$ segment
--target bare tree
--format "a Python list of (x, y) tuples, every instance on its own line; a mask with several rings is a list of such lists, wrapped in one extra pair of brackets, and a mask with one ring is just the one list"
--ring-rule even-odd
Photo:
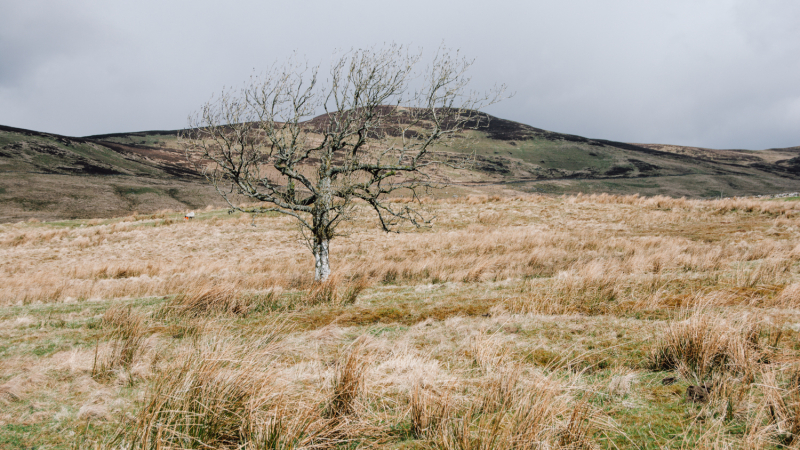
[[(329, 247), (338, 225), (347, 220), (355, 198), (365, 202), (377, 214), (383, 231), (394, 232), (402, 222), (419, 226), (427, 223), (413, 204), (397, 204), (384, 201), (387, 195), (397, 190), (406, 190), (417, 201), (420, 190), (431, 185), (431, 178), (425, 169), (433, 164), (449, 163), (432, 154), (433, 145), (447, 144), (465, 129), (481, 126), (484, 115), (476, 113), (478, 109), (499, 100), (505, 86), (496, 87), (487, 93), (479, 94), (467, 90), (469, 61), (442, 47), (423, 71), (415, 72), (422, 54), (411, 54), (400, 46), (392, 45), (384, 48), (351, 51), (335, 59), (325, 83), (320, 81), (319, 68), (291, 61), (251, 80), (236, 94), (224, 91), (190, 118), (190, 129), (184, 136), (187, 151), (205, 162), (204, 173), (233, 209), (251, 213), (275, 211), (297, 218), (315, 258), (315, 281), (325, 280), (330, 274)], [(252, 207), (237, 206), (231, 193), (269, 204)]]

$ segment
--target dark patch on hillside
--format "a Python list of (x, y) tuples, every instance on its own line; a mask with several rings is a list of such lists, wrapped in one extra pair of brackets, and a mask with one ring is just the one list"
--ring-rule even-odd
[(777, 161), (775, 164), (788, 172), (793, 175), (800, 175), (800, 156), (788, 159)]
[(510, 174), (511, 170), (507, 166), (507, 161), (501, 158), (497, 158), (479, 157), (476, 161), (476, 168), (481, 171), (493, 174), (504, 175)]
[(124, 173), (114, 169), (109, 166), (105, 166), (97, 165), (87, 161), (78, 161), (74, 167), (65, 167), (59, 166), (57, 169), (75, 174), (98, 175), (123, 175)]
[(486, 120), (481, 124), (477, 124), (479, 130), (485, 132), (490, 139), (506, 141), (522, 141), (530, 139), (544, 132), (543, 130), (519, 123), (508, 120), (498, 118), (493, 116), (485, 115)]
[(144, 131), (125, 133), (114, 133), (85, 136), (84, 139), (97, 140), (103, 140), (113, 138), (127, 138), (132, 136), (136, 137), (159, 136), (176, 136), (186, 130), (151, 130), (149, 131)]
[(614, 166), (605, 172), (605, 176), (623, 176), (628, 174), (634, 170), (634, 168), (629, 166)]
[(655, 165), (636, 159), (630, 158), (627, 160), (634, 165), (640, 172), (649, 172), (654, 171), (659, 169), (659, 167)]
[(94, 141), (122, 155), (136, 156), (135, 160), (139, 162), (146, 162), (150, 161), (156, 164), (159, 169), (175, 177), (200, 178), (202, 177), (189, 163), (183, 153), (176, 150), (157, 148), (133, 144), (122, 144), (105, 141)]

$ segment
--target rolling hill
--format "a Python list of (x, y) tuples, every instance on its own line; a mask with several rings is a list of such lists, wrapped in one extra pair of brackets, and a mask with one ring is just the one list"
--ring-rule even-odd
[[(631, 144), (558, 133), (487, 115), (490, 124), (481, 130), (464, 132), (471, 145), (461, 148), (438, 148), (454, 156), (475, 152), (475, 165), (468, 171), (441, 171), (437, 174), (451, 184), (433, 195), (461, 195), (470, 193), (529, 192), (556, 194), (584, 192), (702, 197), (754, 195), (800, 190), (800, 147), (763, 150), (718, 150), (657, 144)], [(177, 142), (178, 130), (152, 131), (73, 137), (0, 126), (0, 221), (7, 222), (35, 218), (47, 220), (127, 215), (134, 211), (148, 213), (163, 209), (195, 209), (208, 205), (223, 206), (222, 200), (186, 159)]]
[(35, 218), (43, 220), (117, 216), (137, 211), (143, 213), (166, 209), (197, 208), (208, 204), (221, 205), (217, 194), (175, 149), (161, 149), (152, 136), (150, 145), (123, 145), (110, 141), (70, 137), (0, 126), (0, 221), (5, 222)]

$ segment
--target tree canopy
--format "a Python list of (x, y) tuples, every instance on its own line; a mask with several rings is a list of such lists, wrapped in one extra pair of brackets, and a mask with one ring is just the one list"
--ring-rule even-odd
[[(412, 203), (398, 204), (384, 201), (388, 194), (402, 189), (418, 201), (421, 190), (431, 186), (431, 179), (425, 168), (435, 164), (454, 164), (436, 157), (432, 147), (456, 139), (465, 128), (477, 128), (485, 124), (477, 109), (500, 100), (504, 85), (481, 94), (468, 90), (470, 61), (442, 47), (421, 71), (422, 53), (411, 53), (398, 44), (382, 48), (353, 50), (335, 58), (324, 81), (320, 77), (320, 66), (310, 66), (295, 59), (274, 67), (262, 76), (255, 76), (239, 91), (226, 90), (203, 106), (190, 120), (190, 127), (185, 136), (187, 152), (196, 153), (206, 162), (204, 173), (233, 209), (253, 213), (275, 211), (295, 217), (306, 235), (315, 260), (315, 280), (324, 280), (330, 275), (329, 244), (340, 224), (348, 219), (354, 200), (362, 200), (376, 213), (383, 231), (396, 231), (399, 224), (424, 225), (426, 220)], [(232, 201), (231, 193), (265, 203), (269, 206), (243, 207)]]

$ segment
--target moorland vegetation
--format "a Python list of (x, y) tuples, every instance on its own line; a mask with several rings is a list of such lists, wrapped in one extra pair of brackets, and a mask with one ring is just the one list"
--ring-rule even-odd
[(313, 283), (313, 261), (298, 239), (292, 217), (264, 214), (253, 218), (208, 207), (189, 222), (176, 212), (44, 223), (32, 221), (0, 225), (0, 448), (437, 448), (441, 449), (548, 448), (797, 448), (800, 443), (800, 266), (800, 202), (744, 199), (696, 200), (633, 196), (582, 196), (464, 197), (422, 202), (434, 225), (395, 236), (380, 232), (366, 205), (357, 203), (346, 233), (335, 241), (330, 260), (335, 271), (326, 283)]

